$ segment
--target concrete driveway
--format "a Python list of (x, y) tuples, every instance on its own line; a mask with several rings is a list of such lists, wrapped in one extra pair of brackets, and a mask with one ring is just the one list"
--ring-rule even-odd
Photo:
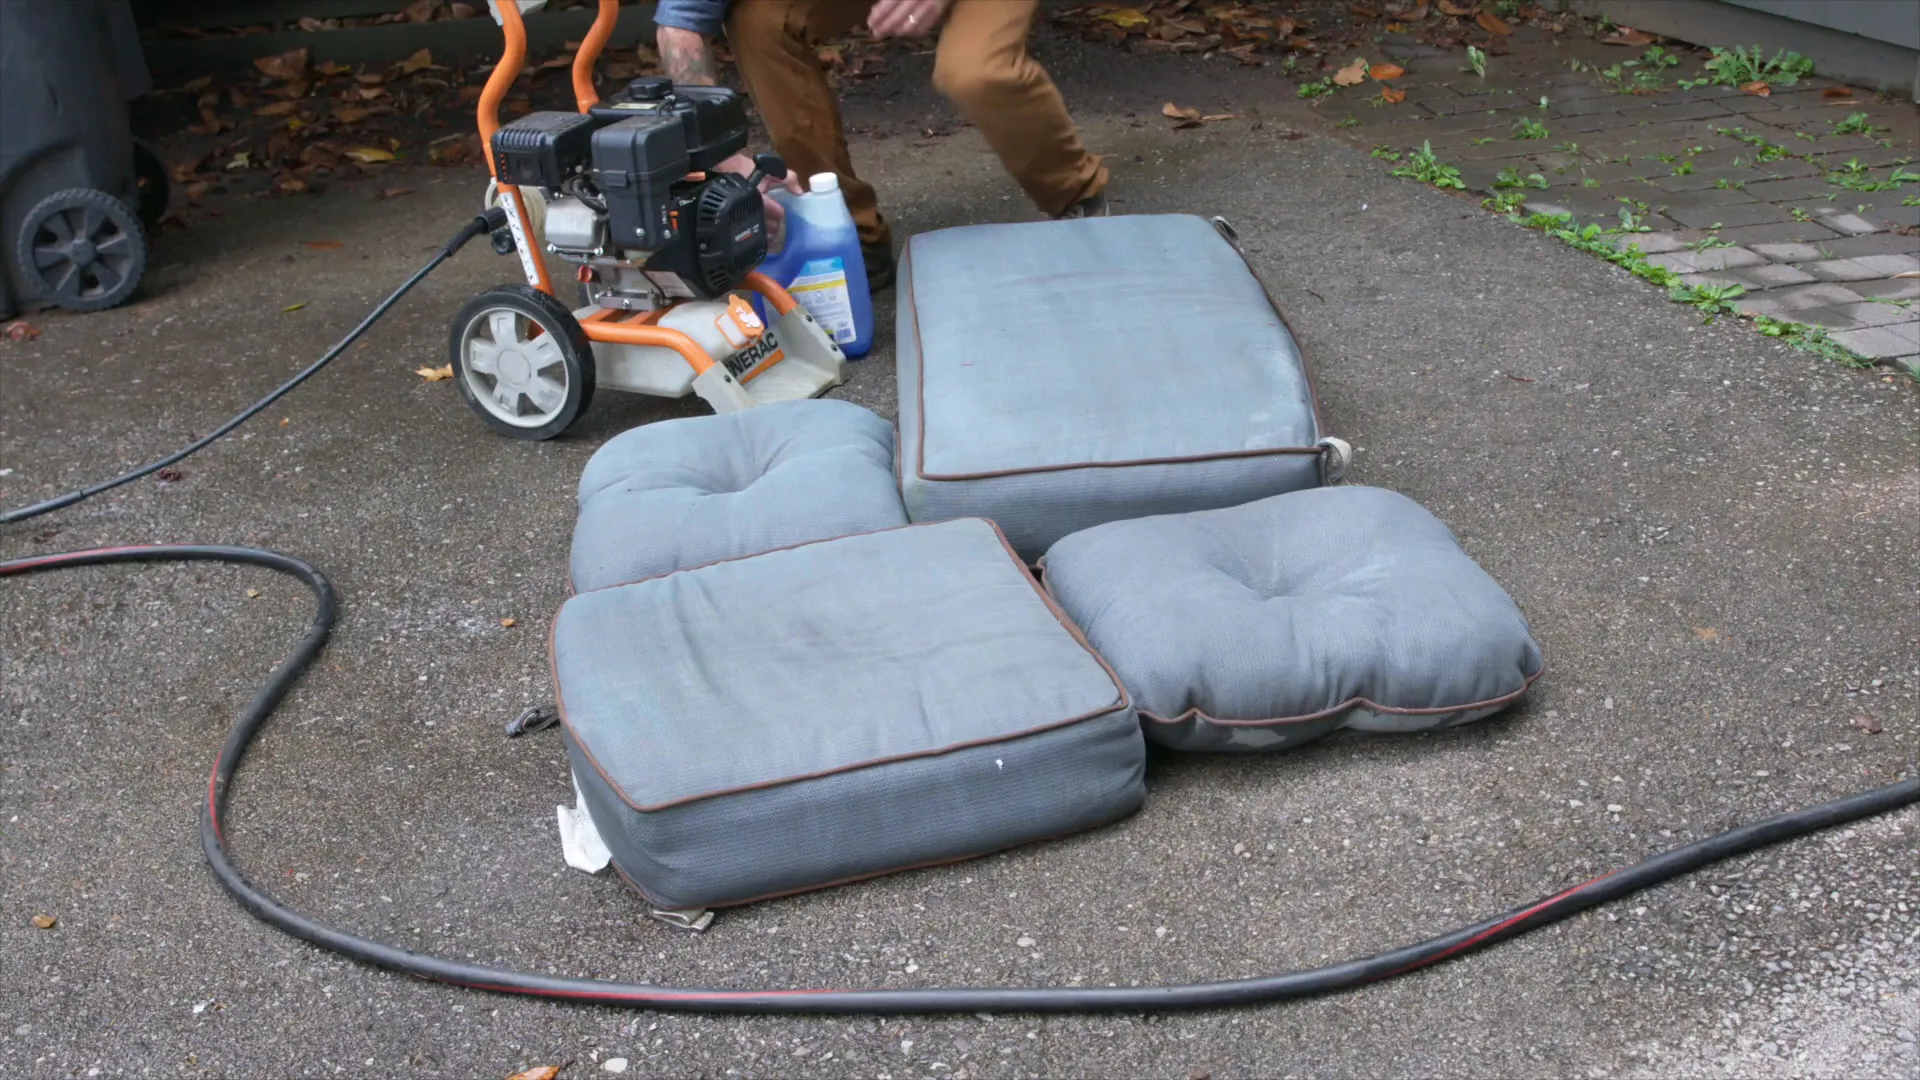
[[(571, 794), (558, 736), (502, 737), (516, 710), (550, 698), (545, 629), (563, 597), (574, 479), (597, 445), (629, 426), (702, 408), (606, 394), (568, 438), (533, 446), (495, 437), (420, 366), (443, 364), (448, 319), (464, 298), (515, 273), (478, 243), (420, 288), (334, 368), (164, 483), (148, 482), (0, 534), (0, 557), (121, 542), (229, 542), (274, 546), (323, 567), (346, 597), (339, 633), (242, 769), (230, 831), (248, 874), (305, 913), (422, 951), (555, 973), (711, 986), (1146, 983), (1249, 975), (1318, 964), (1415, 940), (1727, 826), (1911, 776), (1920, 757), (1920, 395), (1912, 382), (1831, 365), (1673, 304), (1619, 271), (1384, 170), (1319, 129), (1269, 74), (1047, 46), (1095, 149), (1114, 156), (1120, 212), (1219, 212), (1234, 221), (1305, 342), (1332, 430), (1357, 445), (1354, 481), (1399, 489), (1433, 509), (1520, 603), (1547, 651), (1549, 672), (1510, 715), (1432, 737), (1345, 737), (1277, 758), (1156, 758), (1147, 808), (1123, 824), (1063, 842), (727, 913), (701, 938), (658, 927), (620, 885), (563, 866), (552, 811)], [(206, 768), (231, 716), (297, 636), (310, 602), (284, 578), (202, 566), (66, 572), (0, 587), (0, 1060), (30, 1076), (485, 1076), (571, 1061), (563, 1077), (593, 1077), (616, 1056), (640, 1076), (1920, 1076), (1920, 815), (1908, 812), (1732, 863), (1476, 957), (1333, 1000), (1211, 1014), (1073, 1018), (707, 1019), (546, 1004), (429, 985), (325, 956), (251, 920), (202, 866), (193, 828)], [(422, 169), (406, 197), (374, 202), (366, 190), (225, 206), (225, 217), (167, 239), (143, 301), (93, 317), (38, 316), (39, 340), (0, 346), (1, 505), (14, 506), (145, 461), (207, 429), (316, 356), (475, 211), (479, 173)], [(922, 60), (851, 102), (860, 156), (902, 232), (1024, 216), (1027, 208), (974, 134), (917, 136), (938, 115)], [(890, 339), (841, 394), (893, 415)], [(1168, 98), (1244, 119), (1175, 132), (1157, 112)]]

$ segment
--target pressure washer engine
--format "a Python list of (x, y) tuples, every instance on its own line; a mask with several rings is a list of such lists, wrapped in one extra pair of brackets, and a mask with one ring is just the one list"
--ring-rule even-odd
[[(452, 361), (463, 396), (493, 427), (519, 438), (542, 439), (556, 435), (585, 410), (595, 385), (668, 397), (697, 393), (719, 412), (819, 394), (845, 381), (844, 353), (802, 307), (757, 269), (768, 252), (768, 230), (759, 184), (786, 176), (785, 162), (773, 154), (758, 155), (751, 177), (716, 170), (748, 144), (748, 124), (743, 98), (728, 87), (676, 86), (665, 77), (638, 78), (605, 102), (583, 101), (580, 112), (535, 112), (496, 128), (486, 144), (495, 175), (486, 200), (507, 211), (507, 225), (493, 234), (496, 252), (517, 252), (529, 285), (494, 289), (467, 304), (453, 324)], [(574, 266), (579, 305), (569, 309), (556, 298), (547, 257)], [(759, 292), (778, 315), (768, 327), (739, 291)]]

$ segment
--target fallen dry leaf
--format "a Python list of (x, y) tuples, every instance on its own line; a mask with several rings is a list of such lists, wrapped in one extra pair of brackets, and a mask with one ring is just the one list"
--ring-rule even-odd
[(1416, 22), (1425, 19), (1429, 13), (1429, 5), (1428, 0), (1419, 0), (1412, 7), (1402, 10), (1388, 12), (1388, 17), (1395, 20), (1405, 22)]
[(1380, 81), (1386, 81), (1398, 78), (1405, 74), (1405, 69), (1398, 65), (1390, 63), (1384, 63), (1379, 65), (1371, 66), (1368, 70), (1368, 74), (1374, 79)]
[(385, 188), (380, 192), (378, 197), (383, 200), (395, 198), (414, 193), (416, 189), (404, 187)]
[(517, 625), (517, 619), (510, 617), (499, 619), (500, 625), (504, 628), (511, 628)]
[(433, 60), (429, 49), (422, 48), (400, 64), (399, 68), (402, 74), (413, 74), (433, 66)]
[(1853, 724), (1867, 734), (1880, 734), (1884, 728), (1878, 718), (1870, 714), (1862, 714), (1854, 719)]
[(14, 342), (29, 341), (40, 336), (41, 331), (31, 323), (23, 319), (7, 323), (4, 329), (4, 335), (7, 340)]
[(290, 313), (300, 310), (306, 306), (306, 302), (299, 302), (283, 308), (283, 313)]
[(1200, 120), (1204, 123), (1211, 123), (1238, 119), (1240, 114), (1212, 114), (1200, 116)]
[(1491, 34), (1503, 36), (1512, 34), (1512, 27), (1498, 16), (1486, 11), (1481, 11), (1477, 16), (1475, 22)]
[(1771, 91), (1769, 84), (1762, 81), (1755, 81), (1742, 85), (1741, 89), (1748, 93), (1763, 97), (1770, 97)]
[(306, 48), (299, 48), (274, 56), (255, 58), (254, 65), (257, 69), (270, 78), (286, 81), (291, 81), (302, 77), (308, 68), (309, 52)]
[(316, 66), (314, 70), (324, 77), (331, 77), (346, 74), (352, 71), (351, 66), (332, 61), (330, 61)]
[(256, 588), (248, 588), (246, 592), (247, 597), (251, 599), (257, 599), (261, 594), (260, 590)]
[(1629, 27), (1621, 26), (1613, 33), (1602, 38), (1601, 43), (1606, 44), (1638, 47), (1651, 45), (1654, 39), (1651, 34)]
[(1708, 627), (1694, 627), (1693, 632), (1697, 638), (1706, 641), (1717, 641), (1721, 638), (1721, 634), (1716, 628)]
[(460, 2), (450, 4), (449, 11), (452, 18), (460, 19), (475, 17), (478, 13), (478, 8), (472, 4)]
[(450, 364), (436, 368), (430, 367), (423, 367), (415, 369), (415, 373), (427, 381), (440, 381), (452, 378), (452, 369)]
[(254, 110), (254, 115), (262, 117), (276, 117), (289, 116), (294, 113), (297, 108), (297, 103), (290, 100), (286, 100), (272, 103)]
[(1892, 277), (1896, 279), (1907, 279), (1920, 278), (1920, 271), (1911, 271), (1904, 271), (1893, 274)]
[[(341, 124), (353, 124), (374, 115), (374, 110), (366, 108), (336, 105), (333, 110), (333, 115)], [(357, 152), (349, 150), (348, 155), (352, 156)], [(391, 160), (391, 154), (388, 157), (380, 160)]]
[(214, 79), (209, 75), (197, 77), (183, 84), (181, 88), (184, 92), (197, 93), (209, 87)]
[(1191, 107), (1182, 107), (1168, 101), (1161, 110), (1163, 115), (1169, 118), (1178, 120), (1182, 119), (1198, 121), (1202, 118), (1199, 110)]
[(373, 163), (394, 161), (395, 157), (391, 151), (375, 147), (357, 147), (345, 151), (345, 156), (361, 163)]
[(1352, 5), (1349, 10), (1358, 17), (1371, 19), (1379, 17), (1379, 12), (1370, 8), (1358, 5)]
[(1124, 8), (1113, 11), (1101, 13), (1095, 17), (1122, 29), (1127, 29), (1148, 24), (1152, 21), (1148, 16), (1137, 10), (1129, 8)]
[(1452, 0), (1439, 0), (1439, 8), (1444, 14), (1455, 17), (1463, 17), (1473, 14), (1474, 10), (1473, 6), (1453, 3)]
[(1360, 59), (1338, 70), (1332, 78), (1334, 83), (1341, 86), (1351, 86), (1356, 85), (1365, 80), (1368, 65), (1366, 59)]
[(505, 1080), (556, 1080), (563, 1066), (546, 1065), (532, 1067), (508, 1076)]
[(1381, 98), (1389, 104), (1397, 104), (1405, 101), (1408, 93), (1389, 86), (1382, 86)]
[(45, 930), (54, 928), (57, 924), (57, 920), (55, 917), (46, 915), (37, 915), (32, 917), (31, 924), (40, 929)]
[(1826, 98), (1841, 98), (1852, 97), (1854, 94), (1854, 89), (1846, 86), (1833, 86), (1825, 89), (1822, 96)]
[(156, 471), (154, 475), (157, 482), (162, 483), (175, 483), (184, 478), (184, 472), (180, 469), (169, 467), (165, 467)]
[(339, 249), (345, 246), (343, 241), (335, 240), (323, 240), (319, 241), (309, 241), (303, 242), (303, 246), (317, 250), (332, 250)]
[(439, 0), (416, 0), (407, 5), (403, 12), (404, 21), (417, 24), (431, 21), (439, 4)]
[(1532, 383), (1536, 381), (1535, 378), (1516, 375), (1509, 373), (1502, 373), (1511, 380), (1522, 383)]

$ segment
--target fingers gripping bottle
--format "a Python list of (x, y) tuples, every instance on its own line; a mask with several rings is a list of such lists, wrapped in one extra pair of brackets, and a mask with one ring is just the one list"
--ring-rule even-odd
[[(871, 348), (874, 322), (869, 287), (856, 226), (839, 188), (837, 175), (827, 172), (810, 176), (807, 193), (796, 196), (778, 188), (769, 194), (785, 207), (784, 244), (778, 252), (768, 256), (760, 269), (792, 294), (808, 311), (849, 358), (863, 357)], [(763, 318), (768, 315), (759, 297), (755, 297)]]

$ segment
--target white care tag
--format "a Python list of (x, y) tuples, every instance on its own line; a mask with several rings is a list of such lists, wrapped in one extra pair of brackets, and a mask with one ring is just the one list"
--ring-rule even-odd
[(611, 862), (611, 856), (588, 811), (576, 777), (574, 783), (577, 804), (573, 807), (557, 807), (559, 833), (566, 862), (572, 867), (595, 875)]

